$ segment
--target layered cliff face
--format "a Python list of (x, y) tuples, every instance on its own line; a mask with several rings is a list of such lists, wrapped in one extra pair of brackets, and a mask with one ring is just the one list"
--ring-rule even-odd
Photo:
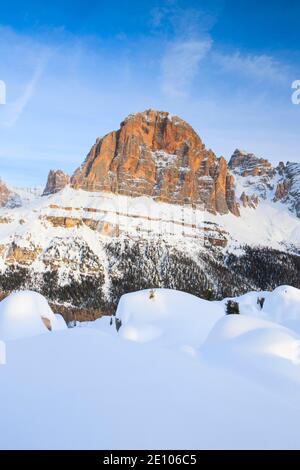
[(70, 181), (70, 176), (65, 173), (61, 170), (50, 170), (48, 176), (46, 186), (43, 192), (43, 196), (56, 193), (60, 191), (66, 186), (68, 185)]
[(238, 216), (239, 212), (234, 193), (234, 178), (228, 173), (227, 162), (223, 157), (217, 158), (211, 150), (207, 150), (199, 137), (191, 127), (185, 121), (168, 113), (149, 110), (144, 112), (128, 116), (122, 123), (119, 130), (111, 132), (95, 143), (82, 166), (74, 174), (71, 180), (71, 186), (91, 191), (108, 191), (118, 194), (137, 196), (147, 195), (156, 200), (170, 203), (195, 205), (210, 212), (224, 214), (231, 212)]

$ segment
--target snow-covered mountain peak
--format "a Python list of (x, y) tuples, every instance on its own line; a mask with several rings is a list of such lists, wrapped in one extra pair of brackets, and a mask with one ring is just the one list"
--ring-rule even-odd
[(267, 159), (257, 157), (255, 154), (246, 152), (242, 150), (236, 149), (231, 158), (228, 165), (231, 170), (235, 173), (245, 177), (248, 176), (261, 176), (266, 175), (270, 177), (275, 173), (275, 170)]
[(274, 203), (280, 202), (300, 218), (300, 164), (289, 162), (286, 163), (280, 162), (277, 167), (273, 167), (267, 159), (258, 157), (254, 154), (243, 151), (237, 149), (233, 154), (228, 165), (235, 178), (236, 184), (235, 191), (236, 189), (237, 198), (243, 206), (255, 207), (256, 204), (252, 204), (254, 197), (258, 204), (257, 198), (267, 200)]

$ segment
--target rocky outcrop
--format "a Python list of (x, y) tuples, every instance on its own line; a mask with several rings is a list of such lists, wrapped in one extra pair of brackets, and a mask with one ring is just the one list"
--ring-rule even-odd
[(5, 184), (1, 179), (0, 182), (0, 206), (3, 207), (6, 205), (10, 197), (11, 193), (7, 186)]
[(231, 175), (227, 175), (226, 180), (226, 201), (229, 209), (233, 214), (238, 215), (239, 215), (239, 211), (237, 201), (236, 203), (235, 183), (234, 177)]
[[(228, 166), (238, 182), (238, 187), (244, 191), (247, 196), (257, 195), (262, 199), (268, 199), (271, 193), (274, 189), (274, 178), (278, 172), (267, 159), (257, 157), (252, 153), (250, 153), (236, 149), (229, 162)], [(240, 198), (243, 205), (248, 203), (253, 204), (249, 201), (246, 201), (246, 199), (241, 193)]]
[(258, 202), (258, 195), (259, 198), (275, 202), (280, 202), (284, 204), (300, 218), (300, 164), (288, 162), (286, 163), (280, 162), (277, 167), (273, 167), (269, 161), (265, 159), (256, 157), (254, 154), (245, 152), (240, 150), (236, 150), (229, 161), (228, 167), (233, 173), (238, 183), (238, 187), (243, 191), (240, 197), (240, 201), (244, 207), (256, 207)]
[(288, 195), (289, 189), (290, 189), (291, 181), (286, 179), (281, 182), (278, 183), (276, 189), (274, 198), (274, 202), (276, 202), (280, 200), (284, 200)]
[(61, 170), (50, 170), (49, 175), (48, 173), (47, 183), (42, 195), (44, 196), (56, 193), (63, 189), (64, 187), (68, 185), (70, 181), (70, 177)]
[(6, 184), (0, 179), (0, 207), (4, 207), (11, 208), (18, 207), (22, 206), (21, 199), (18, 194), (8, 188)]
[(264, 176), (262, 175), (272, 176), (275, 174), (275, 170), (267, 159), (259, 158), (252, 153), (248, 153), (242, 150), (236, 149), (231, 158), (228, 165), (230, 169), (244, 177), (251, 176)]
[(259, 202), (259, 199), (257, 195), (253, 194), (250, 196), (245, 194), (247, 193), (243, 192), (240, 197), (240, 200), (244, 208), (249, 207), (255, 209), (257, 206)]
[(30, 265), (34, 262), (42, 250), (38, 247), (34, 246), (28, 247), (21, 247), (17, 245), (14, 241), (9, 247), (6, 255), (5, 262), (8, 265), (13, 265), (17, 264), (25, 266)]
[(280, 178), (277, 184), (274, 198), (274, 202), (280, 201), (286, 204), (290, 209), (296, 213), (297, 217), (300, 217), (300, 164), (298, 163), (287, 162), (286, 164), (280, 162), (276, 170), (280, 176)]
[(229, 211), (236, 215), (240, 214), (236, 203), (234, 189), (234, 181), (228, 170), (226, 161), (223, 157), (217, 158), (213, 152), (207, 149), (190, 125), (178, 117), (172, 116), (168, 113), (151, 110), (147, 111), (129, 116), (122, 122), (119, 130), (111, 132), (95, 143), (82, 166), (76, 171), (71, 179), (71, 186), (91, 191), (106, 191), (133, 196), (149, 196), (159, 201), (178, 204), (192, 204), (214, 213), (227, 214)]

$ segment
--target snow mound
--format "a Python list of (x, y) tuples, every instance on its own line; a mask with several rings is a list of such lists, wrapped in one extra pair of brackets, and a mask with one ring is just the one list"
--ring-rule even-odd
[[(284, 302), (297, 312), (298, 291), (283, 287), (271, 292), (253, 292), (236, 299), (241, 305), (241, 315), (224, 315), (225, 301), (209, 302), (179, 291), (164, 289), (146, 290), (124, 295), (120, 300), (116, 318), (103, 317), (91, 322), (83, 322), (58, 334), (44, 334), (9, 342), (7, 364), (0, 368), (0, 449), (217, 449), (299, 449), (300, 391), (300, 337), (290, 330), (265, 318)], [(57, 329), (64, 324), (60, 316), (54, 315), (43, 297), (31, 292), (18, 292), (0, 303), (0, 339), (6, 319), (11, 327), (5, 331), (24, 336), (24, 324), (31, 328), (28, 335), (48, 331), (40, 317), (48, 318)], [(263, 310), (257, 302), (257, 297), (266, 297)], [(116, 333), (116, 319), (123, 322)], [(6, 358), (0, 350), (0, 362)]]
[(6, 346), (4, 342), (0, 340), (0, 365), (2, 365), (6, 364)]
[(156, 341), (168, 346), (189, 347), (198, 347), (206, 338), (213, 325), (224, 315), (224, 306), (218, 302), (210, 302), (199, 298), (190, 294), (170, 289), (157, 289), (153, 290), (149, 289), (123, 295), (119, 302), (116, 317), (121, 320), (121, 326), (118, 334), (123, 338), (129, 340), (142, 343)]
[(205, 344), (204, 349), (215, 355), (223, 356), (227, 354), (238, 357), (254, 359), (260, 356), (278, 358), (287, 360), (294, 364), (300, 364), (300, 339), (295, 333), (288, 329), (271, 322), (250, 316), (242, 315), (228, 315), (220, 319), (210, 333)]
[(50, 330), (60, 330), (62, 322), (56, 317), (49, 306), (47, 301), (41, 294), (31, 291), (18, 291), (5, 298), (0, 304), (0, 339), (9, 340), (46, 333)]
[[(283, 325), (295, 331), (300, 335), (300, 290), (294, 287), (288, 286), (279, 286), (271, 292), (265, 291), (257, 292), (253, 291), (233, 299), (239, 303), (240, 314), (251, 315)], [(264, 299), (263, 307), (262, 309), (258, 303), (258, 299)], [(224, 307), (228, 298), (223, 301)]]
[(266, 296), (263, 309), (268, 318), (271, 320), (284, 325), (294, 330), (298, 333), (300, 333), (300, 290), (290, 286), (280, 286)]

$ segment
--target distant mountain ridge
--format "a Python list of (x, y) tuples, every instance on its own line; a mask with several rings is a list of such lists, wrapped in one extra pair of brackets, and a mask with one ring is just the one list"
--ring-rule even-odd
[(284, 204), (300, 218), (300, 163), (280, 162), (277, 167), (273, 167), (267, 159), (259, 158), (253, 154), (237, 149), (233, 154), (229, 162), (228, 166), (245, 194), (252, 197), (256, 197), (258, 203), (258, 198), (269, 199), (273, 202), (280, 202)]

